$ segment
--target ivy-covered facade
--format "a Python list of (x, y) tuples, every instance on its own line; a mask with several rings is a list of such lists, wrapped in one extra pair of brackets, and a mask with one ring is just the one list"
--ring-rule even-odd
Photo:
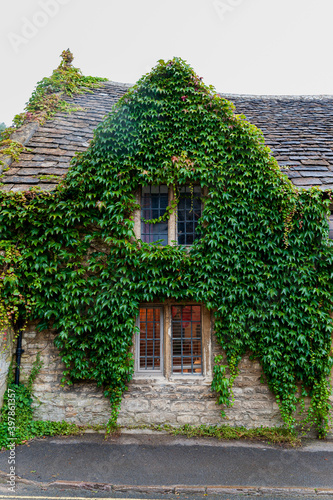
[[(287, 134), (283, 145), (269, 120), (270, 100), (266, 102), (267, 133), (288, 175), (282, 172), (261, 131), (236, 112), (232, 103), (207, 86), (183, 60), (177, 58), (167, 62), (161, 61), (133, 87), (97, 82), (92, 94), (80, 94), (68, 99), (76, 110), (70, 115), (63, 112), (40, 125), (22, 145), (28, 147), (4, 173), (1, 197), (1, 308), (3, 329), (17, 328), (19, 318), (24, 320), (22, 372), (27, 371), (39, 350), (45, 363), (34, 387), (41, 403), (35, 415), (86, 423), (110, 421), (110, 425), (158, 423), (222, 424), (226, 416), (233, 425), (285, 425), (293, 430), (301, 418), (304, 429), (313, 426), (322, 437), (329, 432), (332, 355), (332, 271), (333, 251), (329, 233), (332, 144), (325, 134), (327, 144), (321, 143), (316, 156), (305, 153), (309, 122), (297, 145)], [(299, 100), (299, 108), (318, 105), (314, 100)], [(107, 103), (113, 105), (111, 113), (101, 122)], [(32, 116), (25, 116), (22, 128), (31, 127)], [(62, 71), (72, 71), (70, 64), (63, 63)], [(281, 102), (281, 109), (288, 107), (288, 99)], [(249, 103), (249, 115), (256, 100)], [(100, 120), (89, 145), (93, 129)]]

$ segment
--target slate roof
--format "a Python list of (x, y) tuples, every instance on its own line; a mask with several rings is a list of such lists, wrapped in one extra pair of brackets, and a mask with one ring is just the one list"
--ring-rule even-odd
[[(266, 143), (271, 149), (281, 168), (296, 186), (304, 188), (317, 186), (324, 190), (333, 189), (333, 96), (258, 96), (222, 95), (235, 103), (237, 114), (244, 114), (249, 121), (257, 126), (262, 130)], [(284, 166), (288, 167), (287, 171), (283, 170)]]
[(13, 140), (18, 140), (32, 151), (22, 152), (18, 161), (12, 163), (8, 171), (4, 172), (4, 176), (1, 180), (4, 185), (2, 189), (8, 191), (19, 191), (28, 190), (34, 186), (39, 186), (44, 190), (52, 190), (68, 170), (70, 161), (76, 152), (80, 152), (86, 150), (93, 135), (93, 131), (106, 115), (111, 111), (112, 107), (128, 89), (130, 85), (107, 82), (90, 93), (80, 94), (70, 99), (72, 105), (83, 109), (72, 113), (57, 113), (53, 119), (38, 127), (35, 123), (29, 124), (23, 132), (23, 140), (12, 135)]
[[(266, 143), (271, 149), (281, 168), (288, 167), (286, 173), (296, 186), (307, 188), (313, 186), (318, 186), (322, 189), (333, 189), (333, 96), (255, 96), (220, 94), (235, 104), (237, 114), (244, 114), (249, 121), (259, 127), (263, 132)], [(37, 185), (46, 190), (52, 190), (60, 179), (68, 170), (70, 161), (76, 151), (84, 151), (92, 138), (94, 129), (111, 110), (113, 105), (128, 89), (131, 85), (112, 82), (105, 82), (102, 86), (92, 92), (76, 96), (70, 102), (84, 109), (71, 114), (60, 113), (40, 127), (35, 123), (30, 123), (12, 138), (18, 140), (32, 151), (21, 153), (19, 161), (12, 163), (0, 181), (4, 183), (3, 190), (22, 191)]]

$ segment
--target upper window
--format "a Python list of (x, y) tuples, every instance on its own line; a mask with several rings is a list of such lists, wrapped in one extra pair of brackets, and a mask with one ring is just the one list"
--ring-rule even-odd
[(201, 216), (202, 209), (201, 194), (201, 190), (200, 186), (186, 186), (181, 188), (180, 193), (180, 199), (179, 199), (177, 215), (178, 244), (183, 245), (192, 245), (194, 241), (198, 236), (197, 229), (198, 221)]
[(180, 245), (188, 246), (193, 244), (194, 240), (199, 236), (197, 231), (198, 221), (201, 216), (202, 211), (201, 190), (201, 186), (185, 186), (180, 189), (180, 193), (178, 205), (176, 211), (172, 213), (167, 220), (160, 220), (154, 223), (146, 222), (153, 220), (160, 219), (166, 214), (166, 210), (174, 198), (173, 190), (164, 185), (154, 186), (151, 185), (142, 187), (141, 196), (141, 240), (147, 243), (153, 243), (158, 242), (163, 245), (171, 244), (174, 240)]
[(333, 205), (331, 205), (330, 208), (329, 225), (329, 238), (332, 239), (333, 239)]
[(162, 245), (168, 245), (168, 221), (164, 221), (153, 224), (151, 223), (146, 223), (145, 220), (157, 219), (165, 214), (168, 203), (168, 188), (166, 185), (154, 186), (149, 185), (142, 188), (141, 205), (141, 238), (144, 242), (153, 243), (159, 240)]

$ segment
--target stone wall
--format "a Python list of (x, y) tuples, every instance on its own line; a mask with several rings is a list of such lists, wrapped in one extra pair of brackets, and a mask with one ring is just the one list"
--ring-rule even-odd
[(261, 372), (258, 364), (251, 362), (247, 356), (241, 363), (239, 376), (236, 381), (234, 390), (235, 402), (233, 407), (226, 409), (227, 420), (221, 418), (221, 409), (216, 403), (216, 398), (210, 388), (211, 379), (207, 378), (189, 377), (172, 377), (168, 380), (162, 377), (150, 378), (135, 378), (123, 398), (122, 409), (119, 416), (120, 424), (127, 425), (153, 423), (159, 424), (168, 423), (175, 425), (191, 424), (191, 425), (227, 423), (231, 425), (242, 425), (250, 428), (263, 425), (268, 426), (281, 425), (281, 421), (275, 400), (268, 388), (260, 383)]
[[(187, 423), (192, 425), (225, 423), (250, 428), (262, 426), (278, 426), (282, 424), (276, 400), (265, 383), (261, 383), (262, 373), (259, 363), (251, 361), (247, 355), (239, 365), (240, 372), (234, 384), (235, 403), (233, 407), (226, 409), (227, 420), (221, 418), (220, 409), (210, 388), (211, 377), (198, 377), (194, 376), (182, 377), (171, 376), (169, 380), (162, 376), (152, 377), (135, 376), (124, 396), (118, 422), (122, 425), (158, 424), (169, 423), (176, 426)], [(33, 362), (40, 351), (43, 366), (34, 385), (35, 403), (35, 418), (39, 419), (59, 421), (63, 419), (80, 424), (105, 424), (110, 416), (110, 408), (108, 400), (104, 398), (102, 390), (93, 383), (76, 383), (72, 386), (61, 387), (62, 372), (64, 367), (53, 343), (55, 333), (51, 331), (37, 332), (34, 324), (24, 333), (21, 375), (24, 380), (30, 372)], [(212, 357), (219, 351), (213, 342)]]
[(79, 383), (69, 386), (62, 387), (61, 380), (64, 367), (54, 343), (55, 332), (49, 331), (37, 332), (35, 324), (30, 324), (23, 336), (22, 346), (25, 352), (22, 356), (21, 373), (21, 380), (25, 381), (31, 371), (32, 365), (36, 358), (38, 351), (43, 365), (34, 384), (34, 399), (35, 419), (60, 421), (65, 420), (79, 424), (102, 424), (108, 421), (110, 413), (110, 405), (103, 395), (102, 390), (98, 389), (94, 383)]

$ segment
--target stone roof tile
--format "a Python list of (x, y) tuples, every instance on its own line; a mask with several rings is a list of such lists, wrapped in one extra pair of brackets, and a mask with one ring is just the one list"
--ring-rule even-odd
[(6, 172), (1, 180), (4, 184), (3, 189), (16, 191), (29, 189), (33, 185), (40, 185), (43, 190), (53, 189), (57, 179), (40, 179), (40, 176), (58, 175), (60, 180), (62, 175), (68, 171), (70, 161), (75, 153), (86, 150), (93, 136), (93, 131), (97, 126), (111, 110), (113, 106), (128, 89), (130, 85), (107, 82), (99, 88), (87, 93), (74, 96), (70, 101), (79, 110), (70, 114), (66, 113), (57, 113), (53, 119), (38, 127), (36, 123), (29, 125), (30, 137), (25, 145), (31, 150), (20, 155), (19, 161), (12, 163), (10, 170)]

